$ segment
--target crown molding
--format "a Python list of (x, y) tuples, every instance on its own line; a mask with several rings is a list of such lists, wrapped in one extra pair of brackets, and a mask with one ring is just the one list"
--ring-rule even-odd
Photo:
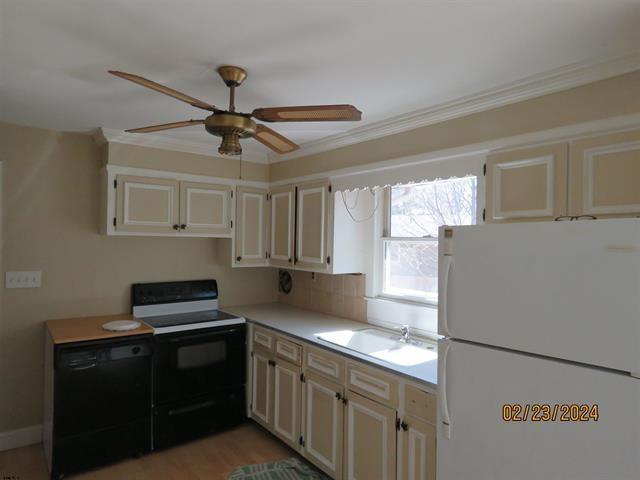
[[(115, 143), (126, 144), (172, 151), (182, 152), (208, 156), (213, 158), (239, 160), (239, 157), (228, 156), (224, 157), (216, 154), (216, 147), (210, 143), (204, 142), (189, 141), (161, 136), (148, 134), (142, 135), (133, 133), (129, 133), (121, 130), (105, 128), (99, 128), (93, 132), (93, 137), (97, 144), (101, 145), (105, 143)], [(264, 164), (268, 164), (268, 158), (266, 154), (252, 151), (244, 150), (242, 156), (242, 160), (245, 161)]]
[(466, 96), (455, 100), (390, 118), (341, 133), (302, 144), (300, 150), (284, 155), (268, 154), (270, 164), (311, 155), (418, 128), (456, 118), (580, 86), (640, 69), (640, 50), (635, 50), (621, 55), (575, 63), (539, 74), (489, 90)]

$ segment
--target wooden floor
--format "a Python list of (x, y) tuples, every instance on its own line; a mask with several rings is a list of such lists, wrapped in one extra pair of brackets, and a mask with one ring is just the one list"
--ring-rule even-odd
[[(251, 421), (234, 429), (170, 449), (152, 453), (137, 459), (131, 459), (100, 469), (67, 477), (78, 480), (226, 480), (228, 475), (238, 466), (279, 460), (295, 456), (294, 452)], [(0, 452), (0, 479), (15, 480), (49, 480), (42, 445), (40, 444), (12, 450)]]

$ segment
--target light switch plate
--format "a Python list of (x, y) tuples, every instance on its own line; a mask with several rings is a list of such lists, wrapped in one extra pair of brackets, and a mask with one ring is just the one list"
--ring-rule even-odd
[(5, 277), (5, 288), (37, 288), (41, 287), (41, 271), (23, 271), (19, 272), (6, 272)]

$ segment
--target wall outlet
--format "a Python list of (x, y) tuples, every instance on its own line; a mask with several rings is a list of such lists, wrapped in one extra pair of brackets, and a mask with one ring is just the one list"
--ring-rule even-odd
[(24, 271), (20, 272), (6, 272), (5, 277), (5, 288), (37, 288), (41, 287), (41, 271)]

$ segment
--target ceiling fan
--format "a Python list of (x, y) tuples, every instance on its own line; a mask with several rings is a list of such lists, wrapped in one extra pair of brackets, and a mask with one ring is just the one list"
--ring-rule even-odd
[(165, 86), (133, 74), (110, 70), (109, 73), (185, 102), (195, 107), (212, 112), (207, 118), (199, 120), (189, 120), (126, 130), (135, 133), (145, 133), (204, 124), (206, 132), (223, 138), (217, 152), (224, 155), (239, 155), (243, 152), (239, 139), (252, 137), (275, 152), (282, 154), (296, 150), (300, 147), (289, 139), (264, 125), (255, 122), (254, 119), (266, 122), (352, 121), (361, 120), (361, 111), (349, 104), (309, 106), (294, 106), (259, 108), (255, 109), (250, 113), (237, 112), (235, 108), (235, 90), (246, 78), (247, 74), (245, 70), (236, 66), (221, 66), (216, 70), (230, 90), (228, 110), (220, 109), (215, 106)]

